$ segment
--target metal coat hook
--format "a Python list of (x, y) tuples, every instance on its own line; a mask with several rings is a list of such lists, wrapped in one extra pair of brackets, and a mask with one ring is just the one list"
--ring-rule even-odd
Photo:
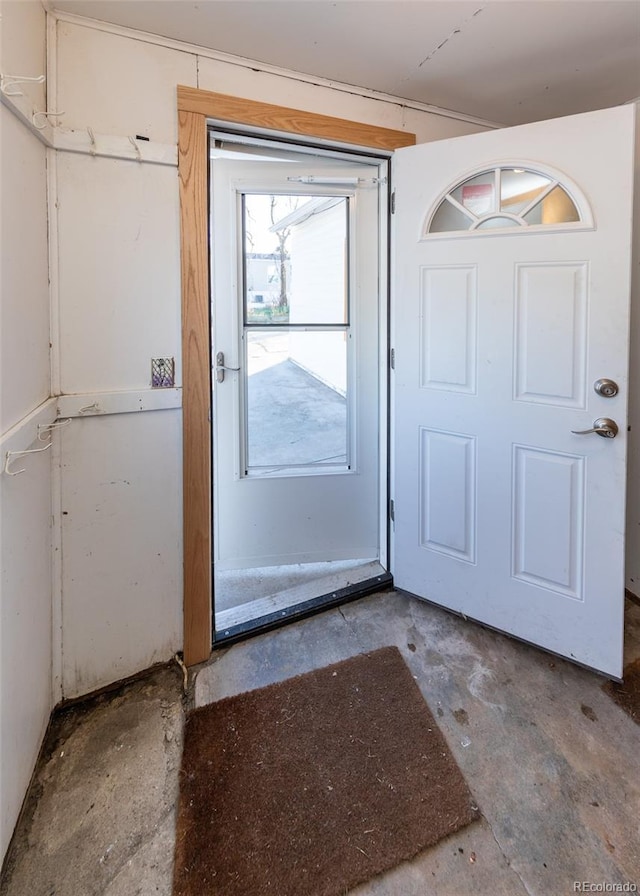
[[(67, 113), (63, 111), (57, 112), (50, 111), (34, 110), (32, 114), (32, 122), (35, 128), (39, 130), (43, 130), (47, 126), (49, 117), (58, 117), (62, 116)], [(41, 125), (37, 124), (36, 120), (37, 116), (45, 116), (45, 122)]]
[[(72, 418), (66, 418), (62, 420), (57, 420), (47, 424), (38, 424), (37, 429), (39, 441), (44, 442), (48, 434), (50, 434), (53, 430), (62, 428), (68, 425), (72, 422)], [(44, 433), (45, 438), (42, 437)]]
[(134, 148), (136, 155), (138, 161), (142, 162), (142, 157), (139, 145), (133, 136), (129, 136), (128, 138)]
[(15, 87), (22, 83), (44, 83), (46, 79), (46, 75), (34, 76), (26, 76), (0, 75), (0, 90), (4, 95), (9, 97), (16, 96), (24, 96), (23, 92), (19, 89), (10, 91), (8, 88)]
[(87, 127), (87, 131), (90, 139), (90, 152), (92, 155), (96, 155), (97, 149), (97, 145), (94, 133), (91, 127)]
[(98, 403), (94, 402), (93, 404), (83, 407), (78, 410), (78, 414), (82, 415), (86, 413), (100, 413), (101, 409)]
[(50, 442), (41, 448), (18, 451), (6, 451), (5, 462), (3, 472), (10, 476), (15, 476), (25, 472), (27, 468), (21, 468), (23, 469), (13, 471), (9, 469), (13, 457), (15, 457), (44, 452), (51, 447), (51, 442)]

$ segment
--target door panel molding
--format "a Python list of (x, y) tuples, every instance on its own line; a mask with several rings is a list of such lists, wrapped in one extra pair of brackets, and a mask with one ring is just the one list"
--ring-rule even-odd
[(416, 143), (416, 135), (370, 125), (185, 87), (178, 86), (178, 166), (180, 197), (181, 239), (183, 402), (184, 661), (188, 666), (205, 661), (211, 652), (212, 618), (211, 437), (209, 413), (211, 403), (210, 364), (208, 232), (208, 162), (207, 119), (233, 122), (251, 128), (270, 129), (296, 136), (389, 150)]

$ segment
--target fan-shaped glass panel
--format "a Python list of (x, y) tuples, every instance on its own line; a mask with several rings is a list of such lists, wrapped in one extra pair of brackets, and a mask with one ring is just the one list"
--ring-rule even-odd
[(450, 233), (467, 231), (474, 232), (500, 228), (527, 228), (531, 226), (545, 226), (576, 223), (582, 220), (579, 210), (567, 191), (552, 177), (530, 169), (514, 167), (498, 167), (467, 178), (449, 191), (439, 204), (428, 225), (428, 233)]

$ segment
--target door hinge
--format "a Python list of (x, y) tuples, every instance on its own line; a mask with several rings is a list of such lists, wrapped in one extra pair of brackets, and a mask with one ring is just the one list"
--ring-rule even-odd
[(390, 367), (395, 370), (395, 350), (393, 347), (390, 352)]
[(396, 194), (395, 190), (391, 193), (390, 206), (391, 214), (395, 214), (396, 206)]
[(389, 509), (390, 517), (391, 521), (395, 522), (395, 506), (394, 501), (392, 498), (390, 501), (390, 511)]

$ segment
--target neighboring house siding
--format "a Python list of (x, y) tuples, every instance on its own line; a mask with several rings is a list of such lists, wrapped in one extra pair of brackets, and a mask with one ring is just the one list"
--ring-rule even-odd
[[(347, 251), (345, 203), (341, 203), (322, 211), (293, 226), (290, 237), (292, 266), (290, 297), (290, 322), (339, 323), (345, 320), (347, 267), (345, 263)], [(341, 393), (346, 395), (347, 377), (345, 343), (346, 335), (342, 332), (301, 333), (291, 332), (291, 358), (316, 377)]]

